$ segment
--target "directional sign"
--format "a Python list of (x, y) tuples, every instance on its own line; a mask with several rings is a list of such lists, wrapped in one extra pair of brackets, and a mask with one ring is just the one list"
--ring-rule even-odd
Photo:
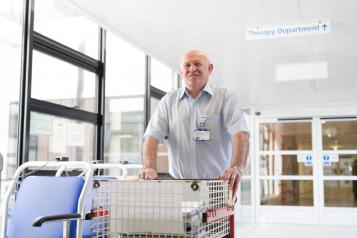
[(331, 32), (331, 25), (328, 19), (324, 21), (312, 22), (304, 24), (283, 25), (277, 26), (262, 26), (250, 27), (246, 29), (246, 40), (256, 40), (269, 39), (285, 37), (290, 37), (303, 36), (321, 34), (327, 34)]

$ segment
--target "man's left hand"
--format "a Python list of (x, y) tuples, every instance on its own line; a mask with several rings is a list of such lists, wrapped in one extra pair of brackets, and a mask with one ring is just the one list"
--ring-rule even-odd
[(224, 170), (218, 178), (218, 179), (226, 181), (230, 182), (229, 183), (230, 190), (231, 189), (233, 189), (233, 187), (236, 183), (236, 187), (238, 185), (241, 178), (239, 177), (241, 176), (238, 170), (234, 167), (235, 168), (228, 168)]

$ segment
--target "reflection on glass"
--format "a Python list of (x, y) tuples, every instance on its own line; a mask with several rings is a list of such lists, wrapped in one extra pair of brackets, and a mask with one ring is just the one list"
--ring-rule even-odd
[(259, 125), (259, 146), (260, 150), (264, 151), (285, 150), (312, 150), (311, 122), (277, 122), (275, 123), (263, 123)]
[(247, 161), (245, 167), (243, 171), (243, 175), (247, 175), (247, 176), (251, 174), (251, 159), (252, 157), (250, 153), (247, 158)]
[(151, 85), (165, 92), (168, 92), (176, 88), (177, 84), (177, 78), (175, 78), (175, 75), (173, 70), (153, 58), (151, 58)]
[(349, 121), (322, 121), (323, 143), (323, 150), (357, 150), (357, 120), (351, 120)]
[(260, 185), (261, 205), (275, 205), (298, 206), (313, 206), (313, 182), (305, 180), (261, 180)]
[(330, 162), (332, 163), (324, 166), (324, 175), (329, 176), (347, 176), (356, 175), (357, 177), (357, 155), (351, 155), (342, 154), (338, 155), (334, 155), (338, 157), (338, 162)]
[[(1, 120), (0, 127), (0, 152), (3, 157), (4, 165), (2, 176), (2, 178), (6, 177), (11, 178), (17, 167), (17, 151), (18, 129), (18, 115), (19, 109), (18, 104), (19, 96), (21, 65), (22, 35), (23, 11), (23, 5), (24, 1), (11, 1), (1, 1), (0, 6), (0, 25), (1, 27), (0, 36), (0, 102)], [(1, 195), (2, 197), (5, 193), (3, 191)]]
[(357, 180), (334, 180), (330, 181), (324, 181), (324, 197), (325, 207), (357, 207)]
[(240, 186), (241, 186), (241, 204), (244, 205), (251, 205), (251, 180), (249, 179), (242, 179)]
[(274, 155), (262, 155), (264, 156), (260, 156), (260, 175), (312, 175), (312, 166), (308, 166), (303, 162), (298, 162), (297, 157), (297, 155), (278, 155), (277, 157)]
[(94, 58), (98, 58), (98, 34), (99, 26), (90, 20), (66, 0), (35, 0), (34, 30), (50, 38), (76, 50), (86, 54)]
[(29, 157), (29, 161), (42, 161), (51, 160), (57, 157), (68, 157), (72, 161), (86, 161), (91, 162), (94, 158), (94, 140), (95, 126), (92, 124), (81, 122), (35, 112), (31, 112), (30, 125)]
[(125, 163), (141, 163), (141, 155), (142, 139), (144, 131), (144, 104), (145, 82), (145, 54), (109, 32), (107, 32), (106, 78), (106, 89), (105, 124), (106, 128), (105, 133), (105, 151), (104, 158), (106, 162), (116, 163), (120, 162)]
[(96, 76), (95, 74), (84, 70), (73, 65), (41, 53), (34, 50), (33, 55), (32, 82), (32, 87), (31, 96), (34, 98), (66, 106), (93, 112), (96, 112), (95, 97), (95, 88)]

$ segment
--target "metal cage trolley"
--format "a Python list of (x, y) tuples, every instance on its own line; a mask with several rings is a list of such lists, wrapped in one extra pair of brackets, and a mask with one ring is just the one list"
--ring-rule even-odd
[(217, 180), (157, 180), (151, 181), (125, 180), (106, 180), (104, 181), (99, 181), (93, 195), (92, 226), (92, 231), (97, 231), (97, 234), (92, 233), (92, 237), (100, 238), (109, 237), (199, 237), (224, 237), (228, 235), (234, 238), (234, 220), (233, 220), (235, 197), (235, 191), (230, 191), (228, 182)]

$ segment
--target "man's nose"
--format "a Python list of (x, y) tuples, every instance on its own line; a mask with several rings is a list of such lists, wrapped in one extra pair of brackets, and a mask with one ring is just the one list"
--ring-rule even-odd
[(191, 66), (190, 64), (189, 71), (191, 71), (191, 72), (196, 70), (196, 68), (194, 64), (192, 64)]

